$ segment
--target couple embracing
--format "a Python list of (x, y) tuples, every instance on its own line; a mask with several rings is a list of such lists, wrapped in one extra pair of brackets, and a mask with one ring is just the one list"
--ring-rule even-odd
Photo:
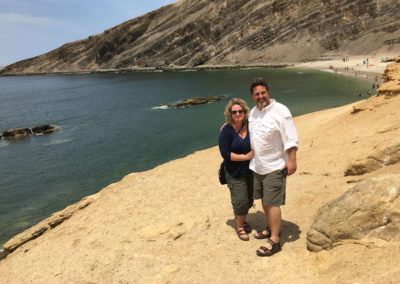
[(245, 220), (249, 210), (252, 206), (254, 199), (261, 199), (267, 225), (265, 229), (254, 234), (255, 239), (266, 239), (267, 242), (255, 252), (260, 256), (270, 256), (280, 251), (281, 210), (280, 206), (285, 205), (286, 191), (286, 177), (295, 173), (297, 167), (296, 160), (296, 154), (298, 146), (297, 132), (290, 112), (287, 107), (270, 98), (268, 83), (263, 78), (256, 78), (250, 86), (250, 92), (255, 105), (251, 111), (244, 100), (236, 98), (229, 101), (224, 111), (226, 123), (221, 129), (219, 137), (219, 146), (221, 154), (224, 159), (225, 172), (228, 186), (230, 190), (231, 200), (236, 221), (236, 229), (238, 237), (244, 241), (248, 241), (251, 228)]

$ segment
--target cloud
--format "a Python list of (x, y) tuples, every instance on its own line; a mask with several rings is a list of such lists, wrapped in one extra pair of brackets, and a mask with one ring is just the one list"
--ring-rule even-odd
[(67, 27), (68, 26), (72, 26), (69, 23), (54, 19), (46, 17), (39, 17), (22, 14), (16, 13), (6, 13), (0, 12), (0, 25), (11, 26), (9, 25), (16, 26), (27, 26), (46, 27), (63, 26)]

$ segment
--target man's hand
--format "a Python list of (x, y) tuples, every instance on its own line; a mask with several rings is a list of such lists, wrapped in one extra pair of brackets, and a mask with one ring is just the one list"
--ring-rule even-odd
[(287, 150), (289, 159), (286, 164), (286, 165), (288, 172), (288, 176), (289, 176), (295, 173), (297, 169), (297, 165), (296, 158), (297, 148), (295, 147), (293, 147)]
[(288, 176), (289, 176), (295, 173), (297, 169), (297, 164), (296, 160), (292, 161), (290, 160), (288, 161), (287, 161), (286, 165), (288, 172)]

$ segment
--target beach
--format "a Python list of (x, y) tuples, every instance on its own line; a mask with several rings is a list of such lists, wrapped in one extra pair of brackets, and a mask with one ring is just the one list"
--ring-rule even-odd
[(376, 83), (381, 84), (383, 80), (382, 75), (386, 68), (386, 66), (391, 62), (385, 62), (385, 60), (397, 58), (395, 54), (380, 54), (382, 55), (364, 56), (345, 56), (341, 57), (337, 56), (323, 60), (318, 60), (296, 64), (296, 67), (312, 68), (317, 69), (328, 72), (331, 72), (364, 79)]
[[(335, 108), (303, 115), (295, 118), (300, 141), (297, 173), (288, 179), (286, 204), (283, 208), (282, 251), (270, 258), (258, 258), (254, 251), (264, 243), (251, 235), (249, 242), (240, 241), (235, 232), (228, 188), (219, 184), (217, 174), (221, 158), (217, 147), (196, 152), (183, 158), (166, 163), (144, 172), (129, 174), (120, 181), (113, 184), (45, 220), (6, 243), (5, 248), (24, 243), (0, 262), (1, 282), (8, 283), (201, 283), (209, 282), (232, 283), (267, 281), (274, 283), (373, 283), (380, 282), (395, 283), (400, 277), (397, 261), (400, 250), (400, 243), (369, 239), (349, 240), (330, 250), (314, 253), (307, 250), (306, 235), (320, 207), (341, 195), (361, 180), (389, 173), (398, 173), (400, 169), (398, 162), (360, 176), (344, 176), (345, 169), (353, 163), (364, 159), (374, 151), (400, 142), (400, 120), (398, 114), (400, 97), (374, 96), (363, 101)], [(373, 57), (369, 57), (369, 67), (360, 65), (359, 59), (350, 59), (347, 65), (341, 65), (340, 60), (311, 62), (297, 66), (332, 70), (349, 67), (351, 71), (366, 72), (373, 78), (385, 70)], [(254, 231), (265, 227), (261, 206), (258, 200), (248, 216), (248, 220)], [(39, 232), (40, 236), (29, 241), (29, 237)], [(354, 113), (354, 109), (362, 110)]]

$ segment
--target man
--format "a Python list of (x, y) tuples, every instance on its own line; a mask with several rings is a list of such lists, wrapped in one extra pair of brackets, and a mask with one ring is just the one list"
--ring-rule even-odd
[(260, 256), (270, 256), (281, 250), (280, 242), (281, 216), (281, 206), (285, 204), (286, 186), (286, 176), (294, 174), (297, 168), (296, 158), (296, 154), (298, 147), (298, 141), (296, 129), (294, 125), (291, 113), (287, 107), (270, 98), (269, 88), (266, 81), (261, 78), (256, 78), (250, 87), (252, 98), (256, 105), (250, 112), (249, 121), (249, 127), (251, 142), (251, 146), (254, 151), (254, 157), (250, 163), (250, 168), (254, 173), (254, 199), (261, 199), (266, 219), (268, 225), (264, 231), (257, 232), (254, 238), (263, 239), (267, 239), (267, 243), (258, 249), (256, 253)]

